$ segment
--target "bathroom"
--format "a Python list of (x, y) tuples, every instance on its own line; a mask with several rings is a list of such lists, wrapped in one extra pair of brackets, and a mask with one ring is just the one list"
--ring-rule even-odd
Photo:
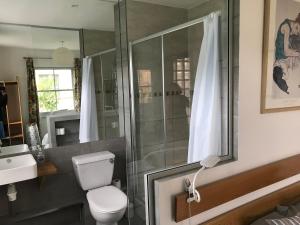
[[(31, 0), (23, 1), (1, 0), (0, 7), (0, 87), (5, 88), (0, 97), (7, 94), (7, 104), (1, 104), (0, 124), (1, 160), (32, 154), (37, 162), (37, 175), (33, 178), (0, 184), (0, 224), (41, 225), (79, 224), (98, 225), (133, 225), (154, 224), (154, 191), (151, 183), (146, 182), (156, 171), (159, 178), (189, 171), (199, 167), (198, 162), (210, 154), (218, 155), (225, 164), (236, 157), (236, 127), (238, 60), (238, 42), (232, 41), (238, 33), (238, 0), (176, 0), (172, 1), (160, 0), (47, 0), (38, 2)], [(213, 147), (218, 146), (214, 152), (206, 152), (193, 156), (189, 144), (196, 131), (191, 135), (191, 125), (195, 119), (192, 109), (194, 93), (198, 93), (195, 86), (199, 70), (201, 50), (205, 39), (204, 21), (212, 16), (217, 21), (216, 42), (212, 43), (218, 54), (216, 61), (219, 79), (211, 89), (219, 92), (215, 100), (218, 113), (212, 120), (218, 120)], [(99, 186), (114, 186), (126, 204), (117, 220), (109, 223), (97, 218), (87, 194), (100, 185), (83, 188), (81, 170), (82, 161), (92, 162), (99, 157), (113, 163), (113, 167), (97, 167), (90, 177), (92, 184), (100, 176), (108, 176), (109, 181)], [(25, 148), (24, 143), (28, 146), (27, 150), (20, 150), (18, 146)], [(205, 124), (201, 129), (211, 129)], [(8, 192), (17, 193), (12, 198)], [(15, 152), (9, 149), (15, 146)]]

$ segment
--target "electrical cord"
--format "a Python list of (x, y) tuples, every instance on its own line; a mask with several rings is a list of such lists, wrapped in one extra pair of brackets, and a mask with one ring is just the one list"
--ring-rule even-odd
[(195, 197), (195, 201), (198, 202), (200, 202), (201, 199), (200, 194), (196, 189), (195, 186), (196, 179), (199, 173), (203, 171), (203, 169), (204, 171), (206, 167), (204, 166), (202, 166), (201, 169), (198, 170), (194, 176), (192, 184), (192, 188), (193, 196)]
[(200, 173), (207, 168), (211, 168), (215, 166), (220, 160), (221, 159), (217, 156), (212, 155), (207, 157), (200, 162), (201, 167), (202, 166), (195, 174), (193, 178), (192, 184), (190, 184), (190, 181), (185, 180), (186, 185), (189, 195), (187, 200), (189, 209), (189, 217), (188, 222), (189, 220), (189, 225), (192, 225), (192, 220), (191, 203), (194, 201), (198, 203), (201, 201), (201, 196), (197, 189), (196, 191), (195, 185), (196, 179), (199, 174)]
[(189, 225), (192, 225), (192, 219), (191, 206), (191, 202), (188, 203), (189, 213), (189, 217), (188, 222), (189, 220)]
[(185, 190), (188, 194), (188, 199), (187, 198), (188, 205), (188, 219), (189, 225), (191, 225), (191, 219), (192, 215), (191, 210), (191, 201), (188, 200), (189, 198), (193, 197), (193, 195), (192, 184), (188, 178), (187, 177), (184, 181), (185, 186)]
[[(191, 188), (189, 190), (189, 197), (193, 197), (195, 202), (200, 202), (201, 199), (200, 194), (196, 189), (195, 186), (196, 179), (198, 175), (201, 171), (205, 170), (206, 167), (205, 166), (201, 166), (203, 167), (199, 169), (196, 173), (193, 178), (193, 183), (192, 181)], [(192, 220), (191, 203), (194, 201), (188, 201), (189, 219), (188, 218), (189, 225), (192, 225)]]

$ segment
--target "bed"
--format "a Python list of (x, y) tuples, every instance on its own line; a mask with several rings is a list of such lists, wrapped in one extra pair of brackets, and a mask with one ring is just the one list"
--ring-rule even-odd
[[(219, 216), (203, 224), (206, 225), (268, 225), (265, 219), (273, 219), (292, 216), (295, 214), (297, 209), (300, 213), (300, 182), (296, 183), (278, 191), (272, 193), (249, 203), (226, 213)], [(288, 206), (289, 210), (288, 214), (280, 214), (276, 208), (280, 205), (283, 206)]]

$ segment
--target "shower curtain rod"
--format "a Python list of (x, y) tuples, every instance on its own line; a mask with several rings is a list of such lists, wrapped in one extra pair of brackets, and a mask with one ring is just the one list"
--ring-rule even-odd
[(108, 53), (112, 52), (116, 50), (117, 49), (114, 48), (110, 49), (96, 53), (85, 57), (90, 58), (92, 58), (93, 57), (102, 55)]
[[(200, 18), (184, 23), (165, 30), (148, 36), (131, 42), (132, 44), (132, 45), (147, 41), (157, 37), (163, 36), (170, 33), (186, 28), (203, 22), (206, 17), (210, 15), (207, 15)], [(221, 13), (221, 11), (215, 11), (215, 14), (216, 12), (219, 16)]]
[[(104, 51), (93, 54), (89, 56), (86, 57), (89, 58), (90, 58), (101, 55), (111, 52), (115, 51), (116, 50), (114, 47), (113, 49), (109, 49)], [(50, 57), (23, 57), (23, 59), (31, 59), (29, 58), (36, 59), (54, 59)]]
[(53, 59), (50, 57), (23, 57), (23, 59), (31, 59), (29, 58), (34, 59)]

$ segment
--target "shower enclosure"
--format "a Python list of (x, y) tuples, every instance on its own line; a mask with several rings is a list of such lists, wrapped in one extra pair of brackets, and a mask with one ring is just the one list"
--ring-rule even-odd
[(131, 179), (133, 180), (134, 204), (134, 214), (140, 218), (145, 218), (144, 183), (144, 174), (151, 171), (159, 170), (176, 166), (186, 164), (188, 152), (189, 130), (189, 122), (190, 118), (193, 93), (193, 89), (203, 33), (203, 26), (202, 19), (197, 19), (181, 25), (180, 25), (159, 33), (134, 41), (129, 44), (131, 93), (132, 130), (133, 134), (134, 174)]
[[(219, 48), (221, 115), (221, 136), (222, 156), (230, 158), (229, 150), (232, 142), (230, 134), (232, 127), (231, 118), (232, 102), (231, 88), (232, 79), (229, 75), (231, 71), (231, 51), (229, 45), (231, 37), (229, 25), (231, 5), (228, 0), (199, 1), (192, 6), (189, 1), (180, 1), (181, 6), (186, 7), (179, 7), (179, 2), (171, 1), (165, 4), (152, 1), (126, 0), (125, 6), (121, 8), (121, 19), (124, 15), (127, 26), (119, 31), (123, 35), (120, 43), (127, 47), (122, 48), (122, 61), (118, 60), (122, 69), (123, 75), (119, 83), (123, 85), (123, 101), (124, 116), (125, 120), (124, 125), (126, 145), (127, 171), (127, 193), (130, 201), (128, 214), (131, 225), (155, 224), (155, 205), (153, 179), (161, 174), (168, 175), (174, 171), (193, 169), (196, 165), (185, 166), (188, 160), (189, 129), (190, 127), (191, 109), (194, 93), (194, 86), (204, 32), (204, 18), (214, 12), (219, 15)], [(178, 167), (172, 171), (168, 169)], [(127, 56), (129, 64), (127, 66)]]
[(119, 131), (118, 122), (119, 118), (118, 111), (118, 95), (117, 88), (116, 65), (116, 53), (115, 49), (111, 49), (92, 55), (93, 62), (95, 81), (96, 102), (97, 106), (98, 127), (99, 135), (99, 140), (104, 140), (119, 137)]

